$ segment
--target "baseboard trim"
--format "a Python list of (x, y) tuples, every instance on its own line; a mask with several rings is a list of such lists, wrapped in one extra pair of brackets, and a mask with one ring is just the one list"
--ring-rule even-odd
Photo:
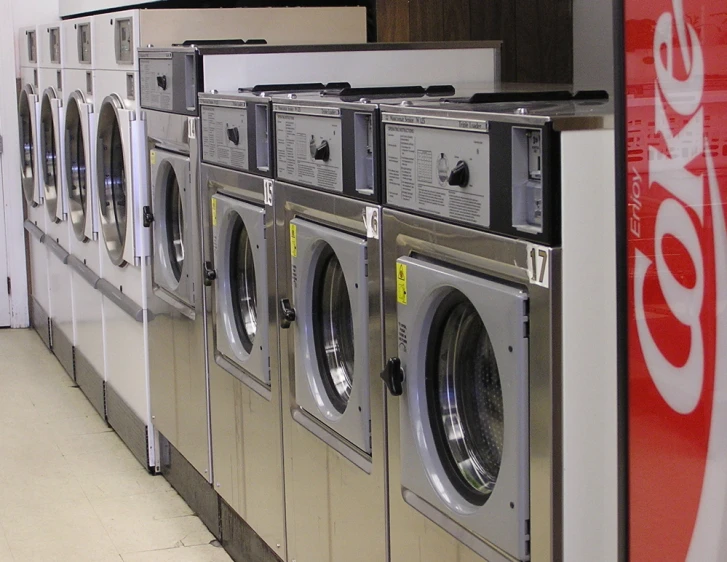
[(105, 387), (105, 383), (101, 374), (100, 375), (80, 350), (76, 347), (75, 352), (75, 362), (76, 382), (86, 397), (102, 418), (107, 420), (106, 410)]
[(31, 325), (37, 333), (48, 349), (51, 349), (50, 319), (47, 313), (38, 302), (35, 298), (31, 298), (30, 301), (31, 309), (30, 313), (31, 319)]
[(74, 348), (72, 341), (66, 335), (55, 323), (51, 322), (51, 331), (52, 351), (71, 379), (75, 381)]
[(231, 558), (236, 562), (283, 562), (265, 541), (220, 497), (220, 519), (221, 543)]
[(106, 414), (108, 423), (116, 432), (132, 453), (143, 466), (152, 473), (155, 473), (155, 466), (150, 466), (148, 450), (148, 430), (146, 425), (124, 401), (108, 382), (105, 386), (106, 396)]

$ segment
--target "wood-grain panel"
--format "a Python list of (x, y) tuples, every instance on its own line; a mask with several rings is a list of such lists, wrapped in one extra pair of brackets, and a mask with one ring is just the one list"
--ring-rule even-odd
[(515, 44), (517, 52), (517, 81), (524, 82), (571, 83), (573, 76), (573, 53), (572, 0), (530, 0), (518, 4)]
[(451, 0), (410, 0), (409, 10), (410, 24), (410, 41), (443, 41), (445, 38), (444, 32), (443, 11), (443, 4)]
[(377, 38), (378, 42), (404, 42), (408, 41), (410, 37), (409, 6), (409, 0), (376, 0), (376, 16)]
[(516, 11), (517, 3), (512, 1), (496, 0), (470, 0), (471, 40), (502, 40), (501, 65), (502, 72), (501, 77), (503, 81), (512, 82), (517, 81), (517, 54), (516, 43), (513, 39), (516, 35)]

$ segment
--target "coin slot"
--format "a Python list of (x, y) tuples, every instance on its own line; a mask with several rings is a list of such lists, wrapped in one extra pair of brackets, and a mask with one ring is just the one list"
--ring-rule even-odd
[(77, 25), (77, 45), (79, 62), (85, 64), (89, 64), (92, 62), (91, 57), (91, 36), (90, 23), (85, 23)]
[(129, 18), (115, 19), (115, 34), (116, 60), (118, 64), (133, 64), (133, 49), (132, 45), (133, 37), (133, 21)]
[(269, 119), (269, 109), (267, 104), (259, 104), (255, 106), (255, 130), (256, 154), (257, 168), (262, 171), (270, 171), (270, 147), (269, 128), (270, 124)]
[(371, 113), (356, 113), (354, 116), (354, 140), (355, 162), (355, 178), (356, 192), (369, 195), (374, 193), (374, 142), (373, 117)]
[(512, 226), (518, 230), (537, 234), (543, 232), (543, 170), (542, 129), (519, 128), (515, 127), (512, 130)]
[(50, 59), (51, 63), (60, 64), (61, 60), (60, 47), (60, 28), (49, 28), (49, 39)]

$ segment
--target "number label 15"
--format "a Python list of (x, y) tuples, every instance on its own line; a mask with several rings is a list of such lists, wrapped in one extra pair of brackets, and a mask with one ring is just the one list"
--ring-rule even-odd
[(550, 253), (549, 249), (540, 246), (528, 244), (528, 270), (531, 283), (548, 288), (550, 281), (550, 262), (549, 264)]

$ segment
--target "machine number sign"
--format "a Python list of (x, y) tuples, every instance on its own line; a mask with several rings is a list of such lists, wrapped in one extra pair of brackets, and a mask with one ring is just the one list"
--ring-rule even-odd
[(266, 206), (273, 206), (273, 186), (274, 182), (270, 179), (266, 179), (264, 182), (264, 202)]
[(549, 277), (550, 266), (549, 259), (550, 254), (548, 249), (544, 247), (532, 244), (528, 244), (527, 250), (528, 256), (528, 265), (529, 281), (533, 284), (548, 288), (550, 280)]

